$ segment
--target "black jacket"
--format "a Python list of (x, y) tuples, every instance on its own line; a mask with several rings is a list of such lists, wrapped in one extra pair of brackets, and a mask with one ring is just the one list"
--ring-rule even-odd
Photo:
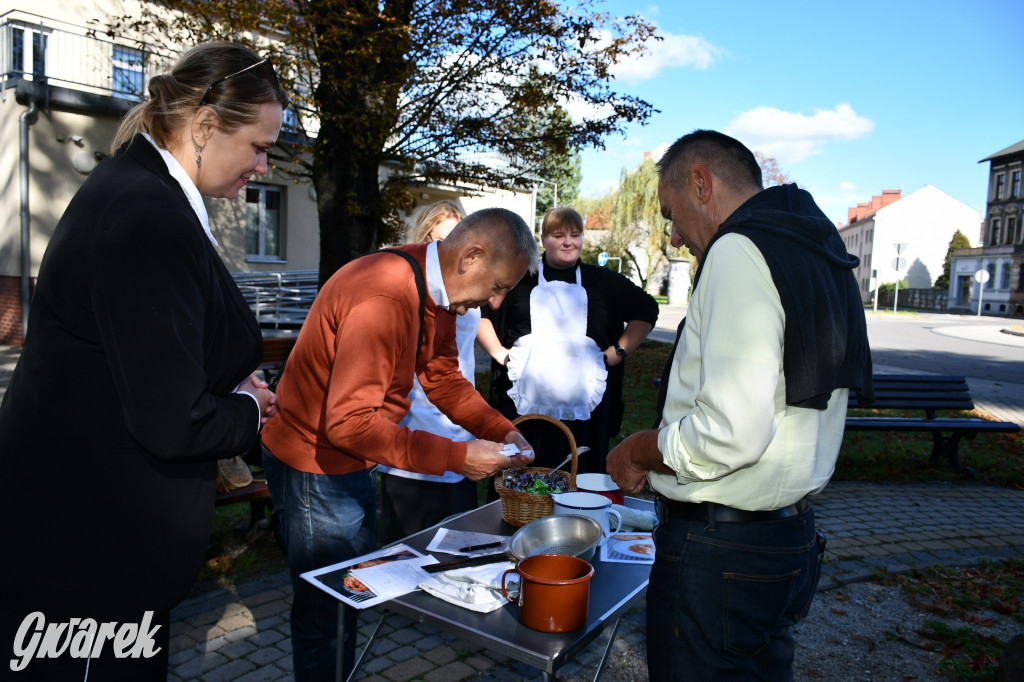
[(858, 286), (852, 271), (859, 265), (859, 259), (848, 253), (836, 228), (817, 206), (809, 193), (791, 184), (764, 189), (746, 201), (724, 221), (706, 249), (711, 249), (718, 238), (731, 232), (742, 234), (752, 240), (767, 261), (785, 313), (784, 364), (788, 404), (803, 407), (825, 409), (829, 395), (837, 387), (857, 388), (864, 400), (873, 400), (872, 368), (863, 307)]
[(75, 195), (56, 228), (41, 264), (23, 352), (0, 410), (0, 494), (5, 510), (0, 546), (0, 583), (6, 586), (3, 607), (17, 612), (43, 610), (49, 622), (62, 615), (139, 622), (144, 611), (166, 612), (183, 597), (194, 580), (208, 543), (215, 493), (216, 459), (243, 453), (256, 444), (259, 414), (251, 397), (230, 393), (261, 361), (261, 334), (257, 323), (178, 185), (151, 144), (137, 136), (124, 151), (100, 164)]

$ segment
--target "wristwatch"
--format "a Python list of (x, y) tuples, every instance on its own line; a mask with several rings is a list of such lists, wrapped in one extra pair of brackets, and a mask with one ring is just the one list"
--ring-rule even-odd
[(617, 343), (615, 343), (614, 346), (617, 355), (621, 358), (625, 358), (627, 355), (627, 351), (621, 346)]

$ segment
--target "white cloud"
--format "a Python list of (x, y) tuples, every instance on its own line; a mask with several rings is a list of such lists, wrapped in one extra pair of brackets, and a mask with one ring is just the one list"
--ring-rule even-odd
[[(725, 54), (725, 50), (699, 36), (669, 33), (662, 30), (657, 26), (657, 22), (651, 21), (655, 28), (655, 32), (662, 40), (650, 39), (644, 44), (644, 49), (638, 53), (624, 58), (610, 69), (612, 75), (617, 79), (632, 83), (653, 79), (659, 75), (662, 70), (674, 68), (693, 68), (703, 70), (708, 68)], [(609, 31), (601, 31), (594, 49), (605, 49), (611, 43), (612, 35)], [(658, 14), (658, 7), (649, 5), (643, 13), (649, 16)]]
[(663, 69), (690, 67), (701, 70), (707, 69), (724, 54), (724, 50), (701, 37), (663, 32), (659, 32), (663, 40), (651, 40), (647, 43), (644, 52), (629, 57), (614, 66), (611, 71), (615, 78), (631, 83), (655, 78)]
[(727, 125), (724, 132), (741, 140), (749, 147), (774, 157), (781, 163), (794, 163), (821, 152), (825, 144), (838, 140), (853, 140), (874, 130), (874, 123), (869, 119), (858, 116), (848, 103), (841, 103), (833, 110), (818, 109), (810, 116), (795, 112), (787, 112), (771, 107), (759, 107), (743, 113)]
[(848, 181), (844, 181), (839, 183), (838, 188), (843, 192), (855, 192), (858, 187), (855, 183)]

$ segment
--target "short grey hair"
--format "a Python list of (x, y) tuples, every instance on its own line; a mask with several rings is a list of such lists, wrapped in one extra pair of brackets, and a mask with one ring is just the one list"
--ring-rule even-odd
[(466, 216), (452, 231), (445, 240), (446, 245), (463, 246), (476, 236), (486, 236), (495, 247), (499, 256), (523, 256), (526, 260), (528, 273), (536, 273), (539, 260), (539, 246), (531, 230), (523, 218), (515, 212), (502, 208), (493, 207), (478, 210)]

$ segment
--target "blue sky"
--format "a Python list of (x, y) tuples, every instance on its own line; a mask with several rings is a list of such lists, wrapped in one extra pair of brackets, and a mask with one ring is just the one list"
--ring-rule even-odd
[(887, 189), (902, 189), (905, 196), (929, 183), (985, 215), (988, 165), (977, 161), (1024, 139), (1024, 3), (1020, 0), (905, 0), (842, 2), (700, 2), (677, 0), (654, 4), (609, 0), (597, 7), (616, 15), (636, 13), (655, 24), (666, 40), (652, 45), (650, 54), (617, 70), (614, 90), (643, 98), (659, 110), (645, 126), (630, 126), (625, 135), (606, 138), (606, 150), (584, 149), (581, 194), (592, 197), (615, 186), (623, 169), (633, 169), (647, 152), (696, 128), (712, 128), (734, 135), (752, 149), (773, 155), (792, 181), (809, 190), (832, 221), (847, 222), (847, 209)]

